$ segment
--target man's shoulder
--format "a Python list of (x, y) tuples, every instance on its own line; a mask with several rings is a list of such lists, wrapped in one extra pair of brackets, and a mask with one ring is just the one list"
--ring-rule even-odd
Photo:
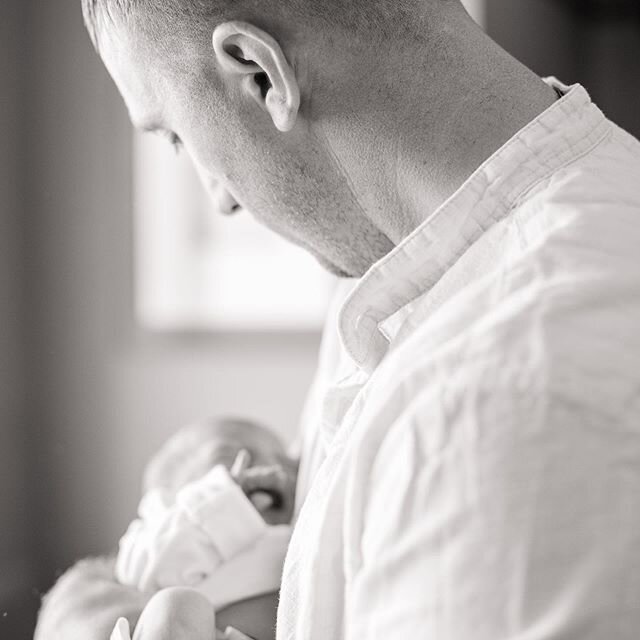
[(571, 236), (577, 243), (586, 238), (588, 243), (596, 247), (602, 242), (604, 250), (614, 248), (605, 241), (623, 241), (626, 235), (631, 234), (637, 239), (640, 233), (640, 141), (613, 123), (609, 122), (608, 134), (586, 153), (574, 159), (540, 181), (519, 197), (510, 217), (515, 224), (523, 221), (553, 233), (565, 229), (565, 238)]
[(423, 312), (418, 304), (399, 345), (391, 350), (387, 366), (390, 377), (413, 392), (437, 382), (444, 386), (446, 394), (465, 396), (476, 394), (489, 397), (495, 405), (501, 397), (507, 401), (520, 391), (538, 395), (541, 402), (550, 397), (581, 405), (589, 412), (602, 411), (629, 398), (640, 383), (640, 270), (637, 264), (637, 247), (640, 242), (640, 213), (639, 209), (633, 222), (611, 230), (600, 223), (574, 217), (535, 245), (527, 246), (495, 269), (458, 293), (433, 313)]
[(365, 439), (377, 431), (386, 440), (401, 432), (408, 443), (422, 434), (454, 434), (456, 425), (520, 425), (539, 421), (551, 425), (564, 422), (611, 425), (640, 419), (640, 284), (637, 255), (640, 244), (640, 189), (616, 186), (629, 184), (629, 172), (621, 178), (616, 167), (621, 156), (635, 154), (640, 185), (640, 153), (636, 152), (633, 140), (613, 128), (610, 138), (590, 156), (556, 174), (525, 197), (503, 224), (501, 237), (495, 250), (499, 255), (491, 267), (436, 306), (428, 293), (416, 303), (371, 382), (367, 395), (371, 423), (380, 422), (377, 428), (362, 427)]
[(361, 479), (364, 485), (380, 487), (387, 477), (389, 493), (381, 492), (380, 509), (396, 488), (396, 478), (415, 484), (408, 460), (436, 469), (438, 461), (454, 455), (473, 465), (484, 450), (502, 458), (534, 455), (542, 441), (568, 450), (592, 445), (600, 436), (614, 447), (640, 436), (640, 280), (640, 268), (625, 274), (597, 265), (575, 270), (542, 264), (533, 256), (506, 270), (491, 274), (419, 322), (391, 354), (369, 394), (378, 410), (368, 412), (368, 422), (362, 426), (355, 450), (370, 461), (355, 468), (369, 469)]

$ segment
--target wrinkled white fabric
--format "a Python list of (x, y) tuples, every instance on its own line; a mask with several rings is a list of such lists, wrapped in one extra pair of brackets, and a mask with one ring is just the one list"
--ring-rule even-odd
[(278, 590), (283, 562), (290, 533), (289, 526), (268, 526), (224, 466), (216, 466), (202, 478), (186, 485), (178, 492), (174, 502), (164, 490), (155, 489), (144, 495), (139, 507), (139, 518), (133, 521), (120, 542), (116, 566), (116, 577), (122, 583), (151, 593), (170, 586), (193, 587), (208, 597), (217, 610), (240, 600)]
[(322, 369), (309, 405), (317, 407), (305, 438), (308, 464), (299, 488), (300, 509), (284, 568), (277, 631), (278, 640), (349, 640), (427, 638), (442, 640), (632, 640), (640, 628), (640, 143), (606, 119), (579, 85), (568, 87), (550, 79), (567, 94), (516, 135), (474, 173), (461, 188), (410, 236), (354, 285), (337, 319), (337, 332), (325, 335)]

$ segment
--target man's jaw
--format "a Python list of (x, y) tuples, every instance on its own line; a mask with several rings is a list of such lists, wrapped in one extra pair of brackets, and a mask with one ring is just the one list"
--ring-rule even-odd
[(314, 256), (321, 267), (333, 275), (339, 278), (353, 278), (358, 276), (352, 274), (341, 268), (332, 262), (323, 257), (313, 253)]

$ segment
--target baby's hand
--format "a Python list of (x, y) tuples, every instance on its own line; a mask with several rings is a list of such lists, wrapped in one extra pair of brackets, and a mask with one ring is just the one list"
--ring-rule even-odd
[(195, 587), (240, 553), (251, 547), (266, 534), (267, 528), (265, 521), (252, 505), (224, 466), (217, 466), (198, 481), (188, 484), (179, 491), (174, 501), (164, 493), (158, 490), (150, 493), (142, 500), (139, 511), (140, 517), (131, 524), (120, 542), (115, 574), (122, 583), (150, 592), (173, 586)]
[(144, 494), (153, 489), (161, 489), (174, 496), (183, 486), (199, 479), (216, 465), (223, 465), (230, 469), (239, 451), (246, 449), (250, 454), (252, 466), (270, 466), (278, 463), (287, 458), (285, 447), (276, 434), (264, 427), (247, 421), (234, 419), (208, 419), (183, 427), (170, 438), (154, 456), (147, 466), (144, 476), (143, 489)]
[[(213, 608), (206, 598), (193, 589), (175, 587), (161, 590), (149, 601), (135, 629), (133, 640), (249, 640), (248, 636), (232, 628), (228, 628), (224, 633), (215, 628), (215, 616)], [(132, 640), (128, 622), (124, 619), (119, 619), (109, 640)]]
[[(196, 591), (188, 588), (169, 588), (158, 592), (149, 602), (145, 608), (135, 629), (133, 640), (211, 640), (216, 638), (215, 617), (213, 608), (207, 599)], [(119, 620), (110, 640), (130, 640), (128, 624), (124, 620)]]
[(297, 477), (297, 465), (292, 461), (284, 459), (277, 464), (250, 467), (251, 457), (247, 450), (242, 449), (238, 454), (230, 472), (233, 479), (237, 482), (269, 525), (289, 524), (292, 520), (295, 503), (295, 496)]

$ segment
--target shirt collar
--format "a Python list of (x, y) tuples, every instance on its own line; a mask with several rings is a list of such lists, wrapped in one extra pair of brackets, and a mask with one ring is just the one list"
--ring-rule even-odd
[(380, 330), (380, 324), (414, 300), (429, 291), (468, 249), (492, 226), (508, 215), (510, 211), (528, 191), (564, 166), (588, 152), (605, 136), (609, 128), (608, 122), (600, 110), (592, 103), (586, 90), (580, 85), (567, 86), (550, 77), (546, 82), (566, 94), (520, 131), (478, 168), (454, 194), (393, 250), (370, 268), (344, 303), (338, 318), (339, 333), (345, 350), (360, 368), (371, 371), (377, 366), (388, 347), (388, 341)]

